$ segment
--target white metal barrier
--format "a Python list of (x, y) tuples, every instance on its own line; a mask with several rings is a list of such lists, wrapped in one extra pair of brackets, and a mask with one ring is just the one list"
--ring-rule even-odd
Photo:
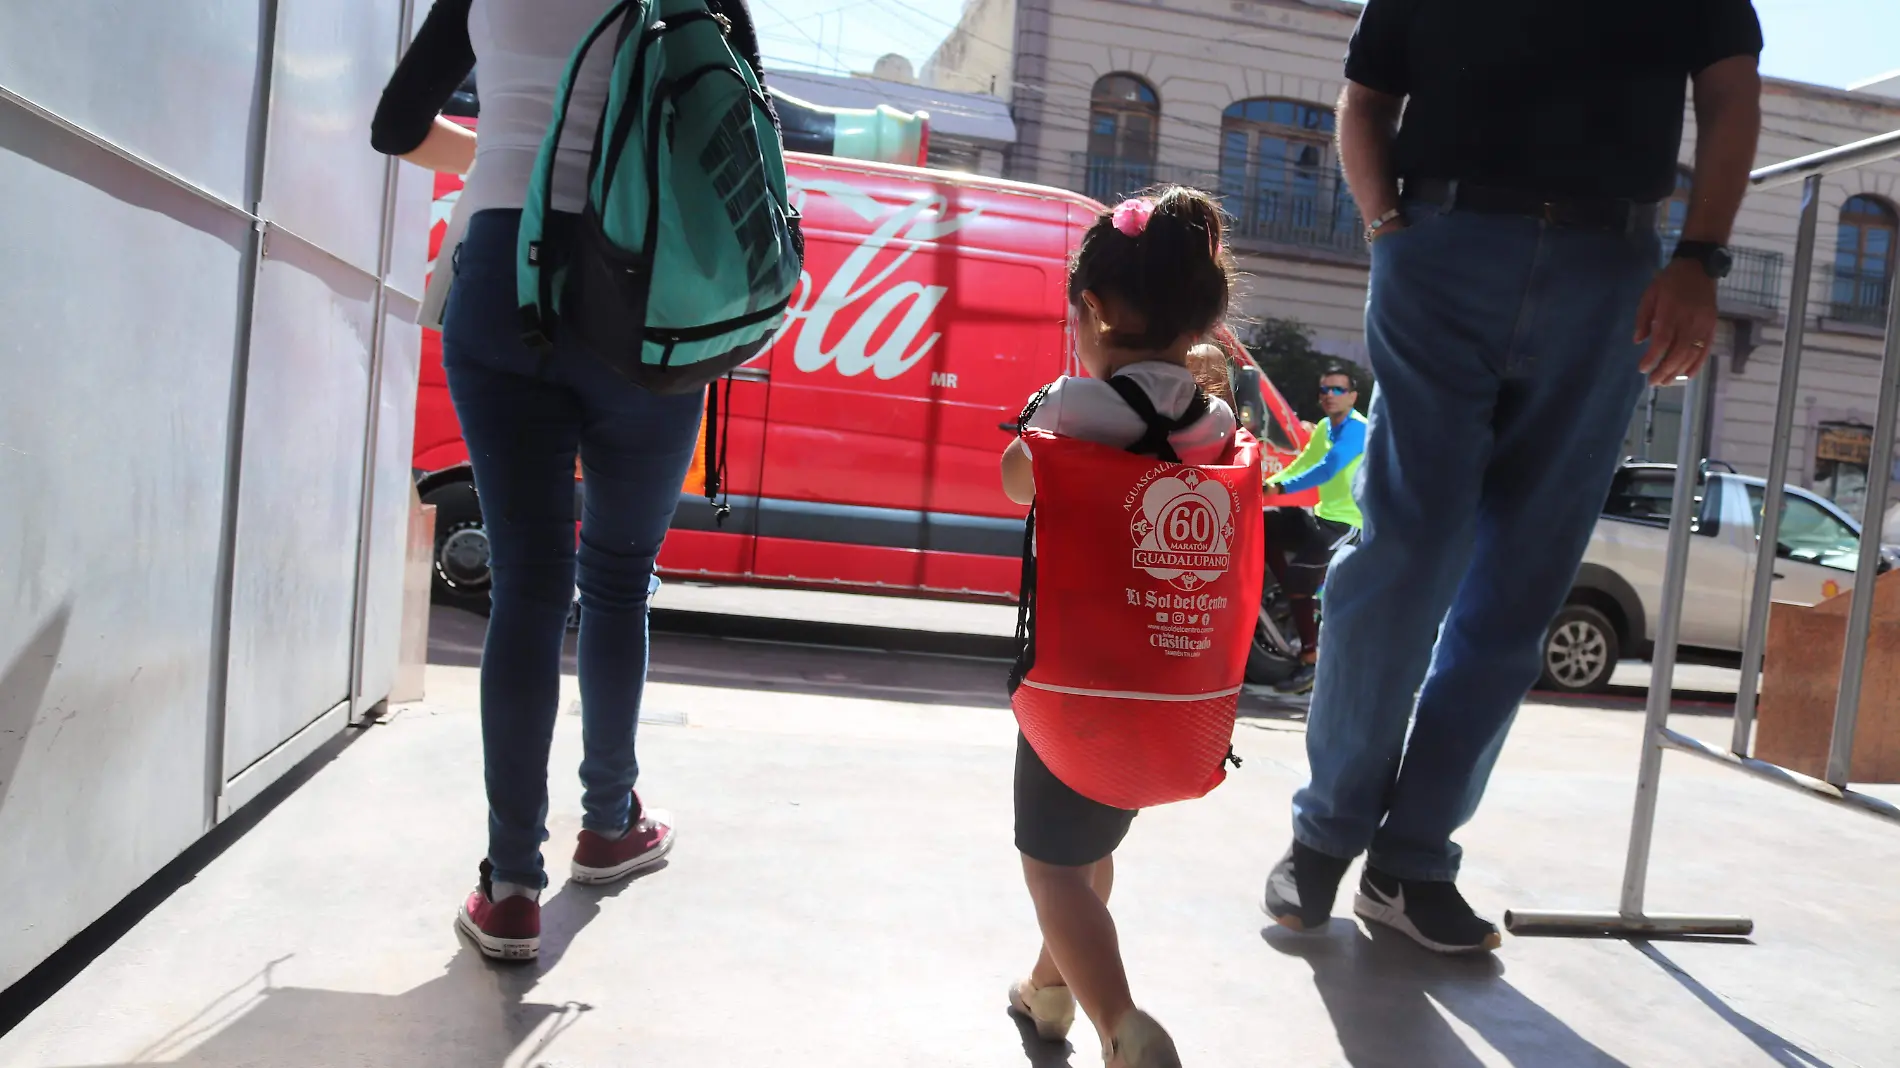
[(1752, 919), (1738, 916), (1649, 913), (1644, 903), (1664, 750), (1674, 749), (1732, 767), (1753, 776), (1900, 823), (1900, 807), (1848, 788), (1881, 545), (1881, 521), (1887, 506), (1900, 400), (1900, 283), (1889, 291), (1887, 326), (1857, 572), (1852, 592), (1838, 696), (1824, 781), (1749, 756), (1768, 619), (1801, 358), (1807, 325), (1822, 185), (1825, 175), (1900, 156), (1900, 130), (1755, 171), (1750, 181), (1757, 190), (1803, 182), (1803, 196), (1783, 358), (1731, 746), (1724, 751), (1668, 727), (1689, 553), (1694, 495), (1710, 408), (1703, 395), (1710, 381), (1706, 375), (1690, 382), (1684, 404), (1692, 419), (1680, 438), (1665, 570), (1633, 820), (1620, 903), (1615, 912), (1508, 910), (1505, 927), (1515, 934), (1616, 935), (1664, 934), (1745, 936), (1753, 931)]

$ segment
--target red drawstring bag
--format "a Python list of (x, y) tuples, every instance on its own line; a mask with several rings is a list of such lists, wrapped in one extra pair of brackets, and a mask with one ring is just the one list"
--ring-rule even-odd
[[(1203, 796), (1224, 780), (1244, 670), (1262, 593), (1263, 547), (1259, 443), (1243, 430), (1217, 464), (1184, 465), (1034, 429), (1025, 430), (1038, 493), (1025, 549), (1023, 608), (1018, 624), (1024, 652), (1012, 677), (1012, 706), (1025, 737), (1053, 775), (1084, 796), (1115, 808), (1136, 809)], [(1160, 451), (1173, 455), (1161, 433)]]

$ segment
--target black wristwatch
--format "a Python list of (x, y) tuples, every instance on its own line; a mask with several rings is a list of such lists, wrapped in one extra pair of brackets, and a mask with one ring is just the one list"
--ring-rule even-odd
[(1733, 256), (1726, 246), (1714, 242), (1685, 240), (1679, 242), (1674, 251), (1672, 258), (1693, 260), (1699, 263), (1710, 277), (1718, 280), (1728, 276), (1733, 266)]

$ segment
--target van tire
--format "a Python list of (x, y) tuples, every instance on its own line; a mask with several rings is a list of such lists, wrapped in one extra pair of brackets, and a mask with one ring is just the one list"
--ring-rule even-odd
[(488, 545), (477, 494), (472, 481), (454, 481), (431, 488), (422, 498), (422, 503), (436, 506), (434, 549), (432, 559), (432, 599), (435, 603), (453, 606), (485, 614), (489, 607), (490, 574), (488, 568)]
[(1541, 647), (1540, 688), (1561, 693), (1593, 693), (1607, 690), (1621, 654), (1620, 639), (1616, 626), (1605, 613), (1587, 604), (1572, 604), (1564, 607), (1552, 621)]

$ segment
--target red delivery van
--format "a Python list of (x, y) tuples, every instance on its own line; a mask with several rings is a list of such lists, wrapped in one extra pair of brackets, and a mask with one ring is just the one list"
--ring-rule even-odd
[[(719, 384), (721, 433), (731, 514), (716, 524), (696, 462), (659, 562), (662, 575), (720, 581), (999, 601), (1017, 597), (1025, 510), (1002, 494), (997, 461), (1031, 392), (1062, 374), (1073, 372), (1065, 293), (1066, 261), (1102, 206), (1076, 193), (970, 175), (795, 153), (787, 155), (792, 189), (804, 218), (807, 269), (782, 332), (766, 352)], [(437, 593), (462, 601), (486, 599), (487, 549), (467, 461), (440, 365), (439, 335), (426, 331), (413, 463), (424, 500), (437, 505)], [(1257, 414), (1269, 471), (1289, 463), (1306, 434), (1292, 410), (1236, 344), (1228, 345), (1235, 371), (1258, 385)], [(437, 254), (459, 181), (440, 177), (431, 252)]]

